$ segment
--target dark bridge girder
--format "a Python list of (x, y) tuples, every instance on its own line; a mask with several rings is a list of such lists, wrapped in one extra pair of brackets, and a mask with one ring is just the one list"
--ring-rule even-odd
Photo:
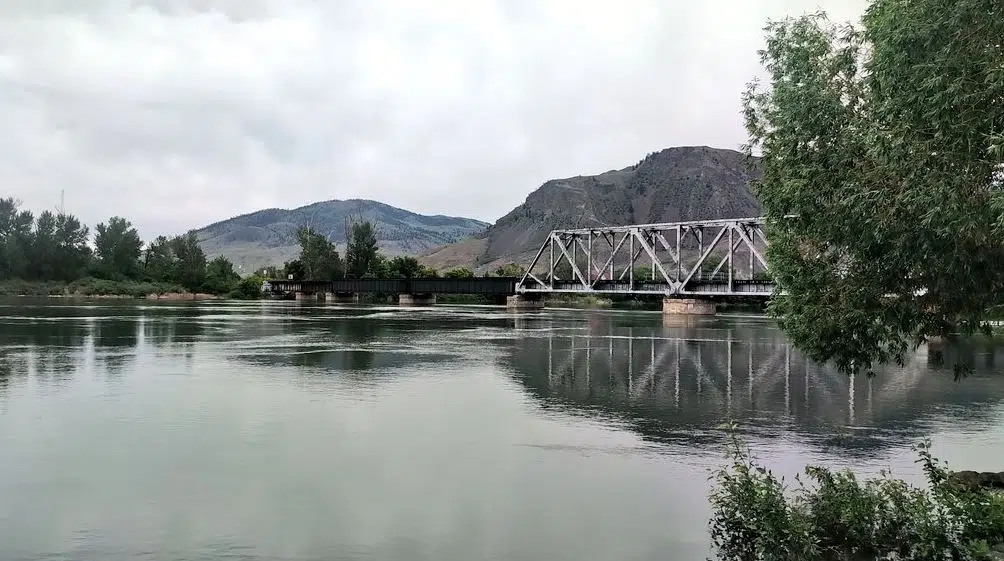
[(272, 279), (265, 281), (267, 291), (278, 292), (324, 293), (385, 294), (399, 295), (404, 294), (467, 294), (493, 296), (508, 296), (516, 293), (517, 277), (477, 277), (465, 279), (435, 278), (417, 279), (379, 279), (373, 278), (351, 279), (343, 279), (328, 281), (315, 281)]

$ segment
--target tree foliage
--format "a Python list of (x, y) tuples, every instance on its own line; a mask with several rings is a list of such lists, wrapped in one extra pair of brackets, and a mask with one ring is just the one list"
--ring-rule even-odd
[(386, 273), (389, 278), (417, 278), (422, 276), (423, 268), (416, 258), (409, 256), (396, 256), (388, 261), (387, 269)]
[(874, 0), (859, 27), (831, 25), (823, 13), (768, 23), (766, 47), (759, 53), (769, 75), (767, 88), (753, 82), (743, 98), (750, 154), (761, 153), (762, 178), (756, 187), (766, 212), (771, 270), (782, 291), (768, 308), (793, 341), (817, 361), (833, 360), (844, 371), (869, 370), (876, 362), (902, 361), (907, 351), (929, 336), (976, 330), (1004, 287), (1004, 204), (1000, 195), (1004, 122), (1004, 7), (995, 0)]
[(143, 244), (137, 231), (126, 218), (116, 216), (109, 219), (108, 223), (101, 223), (96, 226), (95, 246), (98, 259), (97, 270), (100, 274), (108, 278), (137, 278), (139, 270), (139, 258), (142, 250)]
[(343, 277), (343, 265), (340, 257), (333, 243), (324, 236), (305, 226), (297, 231), (297, 236), (301, 249), (299, 260), (303, 266), (303, 278), (307, 280), (331, 280)]
[(379, 261), (379, 253), (377, 243), (375, 227), (370, 222), (361, 222), (353, 225), (350, 232), (346, 252), (346, 275), (352, 278), (361, 278), (367, 276), (377, 276), (372, 274), (372, 270)]
[(13, 279), (53, 281), (67, 281), (79, 278), (84, 275), (91, 258), (91, 251), (88, 245), (89, 231), (75, 216), (44, 211), (37, 218), (29, 211), (20, 209), (20, 203), (11, 198), (0, 199), (0, 280)]
[(459, 267), (446, 271), (443, 275), (444, 278), (457, 279), (461, 279), (474, 278), (474, 272), (467, 268)]
[(516, 263), (508, 263), (497, 268), (494, 272), (494, 276), (501, 277), (523, 277), (526, 272), (526, 268), (523, 266)]
[(198, 242), (197, 235), (193, 230), (186, 234), (172, 239), (170, 243), (174, 258), (173, 269), (173, 280), (187, 289), (194, 291), (201, 289), (206, 279), (207, 270), (206, 269), (207, 263), (205, 254)]
[[(20, 207), (20, 203), (12, 198), (2, 198), (0, 202), (0, 280), (57, 281), (64, 284), (60, 288), (84, 289), (86, 293), (105, 294), (115, 290), (125, 290), (131, 294), (142, 288), (143, 295), (158, 287), (182, 287), (188, 290), (227, 294), (238, 286), (240, 278), (231, 262), (222, 257), (208, 263), (195, 232), (172, 238), (159, 236), (144, 250), (139, 234), (129, 221), (121, 217), (114, 217), (96, 227), (93, 253), (90, 244), (90, 230), (73, 215), (44, 211), (36, 216)], [(127, 286), (107, 280), (152, 281), (158, 285), (136, 282)], [(91, 273), (106, 280), (102, 281), (87, 278)]]
[(241, 280), (240, 275), (236, 273), (232, 262), (224, 256), (218, 256), (206, 265), (204, 288), (210, 293), (221, 294), (228, 293), (238, 286)]

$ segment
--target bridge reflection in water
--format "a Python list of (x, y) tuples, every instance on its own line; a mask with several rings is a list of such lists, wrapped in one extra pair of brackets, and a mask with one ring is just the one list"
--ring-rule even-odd
[(875, 377), (843, 375), (830, 366), (812, 363), (791, 346), (771, 323), (755, 321), (746, 324), (716, 320), (689, 326), (619, 324), (597, 315), (587, 328), (545, 320), (537, 322), (522, 320), (517, 326), (521, 334), (506, 360), (524, 386), (545, 404), (573, 412), (616, 418), (652, 441), (683, 444), (720, 443), (722, 423), (734, 418), (746, 430), (769, 436), (784, 434), (801, 436), (820, 446), (838, 446), (850, 453), (870, 453), (876, 448), (907, 446), (928, 435), (937, 423), (984, 425), (996, 414), (994, 407), (1004, 401), (1004, 380), (992, 371), (1002, 352), (992, 347), (950, 348), (948, 361), (961, 357), (975, 365), (975, 376), (956, 383), (949, 367), (935, 366), (921, 351), (902, 368), (884, 368)]

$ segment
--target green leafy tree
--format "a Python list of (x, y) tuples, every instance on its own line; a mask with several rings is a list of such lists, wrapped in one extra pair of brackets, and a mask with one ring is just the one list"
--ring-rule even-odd
[(444, 278), (457, 279), (461, 279), (474, 278), (474, 273), (469, 268), (456, 268), (449, 270), (444, 273)]
[(30, 253), (30, 260), (27, 271), (27, 277), (34, 280), (51, 280), (56, 278), (57, 259), (56, 218), (54, 214), (49, 211), (43, 211), (37, 218), (31, 240)]
[(204, 252), (199, 244), (197, 235), (193, 230), (184, 235), (173, 238), (170, 243), (175, 260), (173, 277), (175, 281), (185, 288), (191, 291), (196, 291), (202, 288), (206, 278), (206, 258)]
[(381, 254), (377, 253), (376, 257), (371, 261), (367, 273), (363, 276), (370, 278), (390, 278), (394, 277), (396, 273), (393, 272), (391, 268), (391, 261)]
[(262, 267), (255, 271), (252, 275), (259, 277), (262, 279), (274, 279), (283, 277), (283, 270), (280, 268), (273, 265)]
[(526, 271), (525, 267), (515, 263), (508, 263), (494, 270), (494, 276), (501, 277), (523, 277)]
[(238, 299), (251, 300), (262, 298), (262, 285), (267, 277), (256, 274), (253, 274), (240, 280), (231, 293), (231, 296)]
[(98, 273), (109, 278), (135, 278), (139, 271), (139, 259), (143, 244), (136, 230), (127, 219), (115, 216), (109, 219), (108, 223), (101, 223), (96, 226), (95, 246), (98, 259)]
[(20, 202), (12, 198), (0, 199), (0, 279), (25, 278), (30, 261), (32, 230), (34, 219), (33, 214), (29, 211), (20, 209)]
[(377, 264), (379, 255), (375, 227), (369, 222), (361, 222), (353, 225), (349, 236), (346, 252), (346, 275), (352, 278), (361, 278), (372, 273), (373, 266)]
[(301, 260), (295, 259), (296, 260), (287, 261), (284, 265), (282, 273), (282, 278), (285, 279), (289, 278), (293, 280), (304, 280), (306, 275), (306, 270)]
[(304, 278), (308, 280), (331, 280), (340, 278), (345, 274), (342, 261), (334, 245), (324, 236), (309, 228), (301, 228), (296, 232), (301, 249), (299, 260), (302, 264), (304, 269)]
[(440, 276), (438, 271), (431, 267), (422, 264), (417, 276), (419, 278), (437, 278)]
[(152, 280), (158, 282), (178, 282), (176, 278), (176, 261), (172, 242), (166, 236), (158, 236), (147, 248), (144, 253), (144, 269), (147, 277)]
[(229, 293), (236, 288), (241, 279), (239, 275), (235, 272), (233, 263), (224, 256), (218, 256), (206, 265), (206, 270), (204, 286), (207, 291), (213, 294), (225, 294)]
[(416, 258), (409, 256), (398, 256), (389, 260), (388, 265), (388, 277), (393, 278), (418, 278), (422, 270), (422, 266)]
[(1004, 121), (1004, 5), (990, 0), (874, 0), (858, 27), (836, 27), (820, 14), (770, 23), (761, 57), (769, 76), (765, 88), (754, 82), (743, 98), (750, 154), (761, 153), (762, 178), (756, 187), (767, 216), (771, 272), (782, 290), (768, 307), (793, 342), (816, 361), (832, 360), (844, 371), (866, 371), (879, 362), (902, 361), (909, 349), (932, 335), (975, 331), (1004, 289), (1004, 203), (1001, 192)]
[(88, 244), (89, 234), (89, 229), (80, 222), (75, 216), (63, 213), (55, 216), (55, 279), (67, 281), (75, 280), (84, 276), (91, 260), (91, 250)]

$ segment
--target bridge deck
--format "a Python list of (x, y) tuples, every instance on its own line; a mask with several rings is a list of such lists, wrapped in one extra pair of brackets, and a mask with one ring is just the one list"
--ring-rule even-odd
[(518, 293), (561, 293), (565, 294), (586, 293), (609, 295), (628, 294), (687, 297), (700, 296), (731, 296), (740, 297), (747, 296), (768, 297), (773, 294), (774, 286), (770, 281), (752, 280), (733, 280), (731, 288), (727, 281), (690, 281), (683, 290), (678, 290), (672, 285), (662, 282), (610, 282), (604, 281), (596, 282), (588, 288), (578, 282), (570, 281), (555, 281), (553, 285), (524, 282), (516, 286)]
[(266, 282), (272, 291), (279, 292), (384, 294), (464, 294), (496, 296), (514, 295), (518, 277), (477, 277), (465, 279), (435, 278), (415, 279), (379, 279), (373, 278), (351, 279), (343, 279), (328, 281), (302, 281), (279, 279), (271, 279)]

